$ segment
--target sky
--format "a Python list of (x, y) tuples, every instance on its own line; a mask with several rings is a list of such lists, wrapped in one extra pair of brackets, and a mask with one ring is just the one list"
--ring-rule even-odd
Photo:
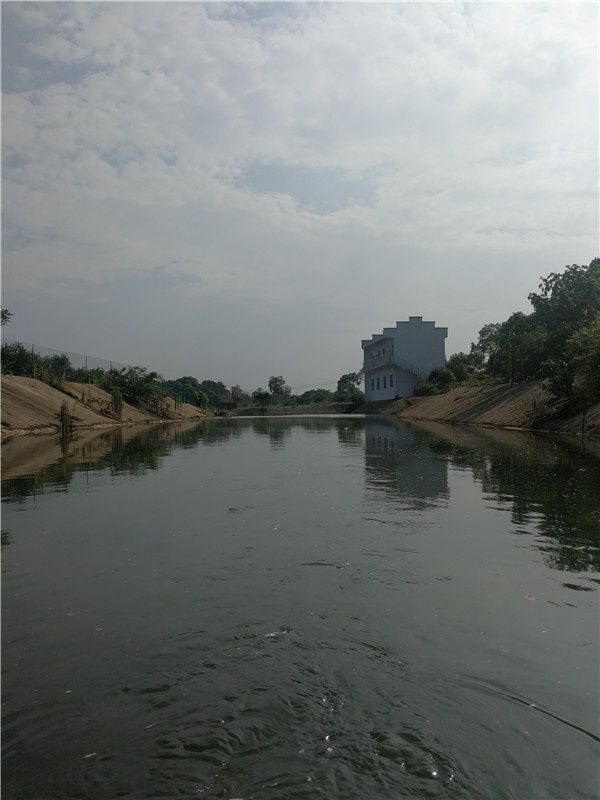
[(296, 390), (319, 385), (334, 388), (339, 376), (362, 367), (361, 340), (416, 315), (449, 329), (445, 355), (468, 350), (484, 324), (504, 321), (513, 311), (532, 311), (527, 295), (537, 290), (541, 277), (599, 256), (598, 141), (598, 3), (422, 3), (2, 2), (2, 305), (15, 315), (2, 334), (7, 338), (145, 367), (172, 379), (185, 375), (240, 385), (250, 392), (280, 374)]

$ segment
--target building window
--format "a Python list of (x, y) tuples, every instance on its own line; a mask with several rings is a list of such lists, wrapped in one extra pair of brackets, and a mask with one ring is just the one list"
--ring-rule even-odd
[(390, 374), (390, 383), (389, 381), (390, 388), (393, 388), (393, 374)]
[(377, 377), (377, 388), (379, 391), (380, 387), (380, 379), (381, 378)]
[(374, 386), (374, 382), (375, 384), (373, 377), (371, 380), (371, 388), (373, 391), (375, 387)]
[(387, 376), (383, 376), (383, 388), (386, 389), (387, 387)]

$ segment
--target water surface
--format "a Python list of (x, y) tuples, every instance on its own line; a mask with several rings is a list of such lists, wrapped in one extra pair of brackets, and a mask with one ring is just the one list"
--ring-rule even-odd
[(600, 459), (575, 440), (370, 419), (309, 417), (207, 420), (199, 424), (88, 434), (62, 447), (50, 439), (36, 452), (30, 443), (11, 442), (3, 447), (3, 683), (3, 797), (27, 800), (143, 798), (442, 798), (589, 799), (598, 797), (598, 588), (600, 584)]

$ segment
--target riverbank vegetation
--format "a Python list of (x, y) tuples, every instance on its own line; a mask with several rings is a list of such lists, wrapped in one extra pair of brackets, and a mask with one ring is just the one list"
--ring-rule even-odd
[(76, 399), (65, 386), (69, 382), (95, 385), (111, 394), (111, 404), (97, 410), (116, 419), (120, 418), (123, 401), (136, 408), (164, 417), (170, 416), (168, 397), (177, 404), (184, 403), (209, 411), (222, 408), (309, 405), (342, 402), (359, 404), (365, 397), (360, 387), (361, 373), (347, 373), (340, 378), (335, 391), (315, 387), (300, 394), (294, 394), (282, 376), (270, 376), (267, 390), (260, 387), (251, 393), (234, 384), (231, 389), (222, 382), (208, 379), (201, 381), (191, 375), (172, 380), (165, 380), (158, 373), (139, 366), (107, 369), (74, 367), (67, 354), (42, 355), (20, 342), (3, 342), (1, 350), (2, 374), (38, 379)]
[[(511, 385), (541, 379), (553, 402), (552, 414), (576, 413), (600, 401), (600, 261), (597, 257), (587, 266), (571, 265), (540, 280), (539, 291), (527, 295), (533, 309), (531, 313), (515, 312), (502, 322), (486, 324), (468, 353), (458, 352), (448, 358), (445, 366), (434, 369), (426, 380), (417, 384), (414, 394), (418, 396), (440, 394), (461, 386), (507, 383)], [(74, 368), (67, 354), (41, 355), (20, 342), (4, 342), (1, 353), (3, 374), (37, 378), (69, 394), (64, 385), (69, 381), (94, 384), (108, 392), (112, 399), (106, 414), (119, 419), (122, 401), (161, 416), (169, 416), (169, 399), (208, 410), (254, 407), (287, 407), (328, 404), (341, 402), (359, 405), (364, 401), (360, 371), (342, 374), (335, 388), (307, 387), (295, 393), (282, 376), (270, 376), (267, 388), (259, 387), (251, 393), (237, 384), (229, 388), (223, 382), (186, 376), (173, 380), (165, 380), (158, 373), (139, 366), (104, 369)], [(11, 321), (12, 313), (2, 308), (2, 327)]]
[(504, 322), (487, 324), (480, 330), (478, 341), (472, 344), (469, 353), (458, 352), (448, 358), (446, 366), (433, 370), (428, 379), (416, 385), (415, 396), (435, 395), (463, 385), (498, 383), (516, 384), (534, 380), (543, 380), (553, 402), (553, 413), (576, 413), (600, 401), (600, 259), (596, 258), (588, 266), (570, 265), (561, 273), (552, 273), (546, 278), (540, 278), (539, 291), (527, 295), (534, 311), (528, 314), (514, 311)]

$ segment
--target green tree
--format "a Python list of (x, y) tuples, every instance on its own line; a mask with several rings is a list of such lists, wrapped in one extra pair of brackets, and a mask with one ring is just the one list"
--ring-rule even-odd
[(268, 385), (274, 402), (278, 404), (283, 404), (291, 397), (291, 388), (286, 383), (282, 376), (271, 376)]
[(249, 393), (243, 390), (239, 384), (231, 386), (231, 394), (232, 400), (238, 404), (251, 404), (251, 397)]
[(60, 411), (55, 414), (59, 422), (61, 430), (61, 437), (66, 438), (74, 429), (76, 422), (81, 422), (81, 419), (76, 416), (74, 412), (74, 404), (73, 407), (73, 411), (69, 412), (67, 401), (65, 399), (62, 403)]
[(207, 395), (196, 378), (191, 376), (184, 376), (175, 380), (164, 381), (164, 385), (173, 396), (177, 396), (181, 402), (203, 408), (209, 407), (209, 400)]
[(341, 376), (337, 383), (337, 387), (335, 395), (336, 399), (341, 402), (360, 402), (364, 397), (364, 393), (360, 390), (360, 385), (362, 381), (362, 371), (347, 373)]
[(446, 391), (456, 383), (456, 379), (454, 373), (447, 367), (437, 367), (432, 370), (428, 378), (428, 382), (434, 386), (440, 392)]
[(468, 354), (461, 351), (450, 356), (447, 360), (446, 365), (452, 372), (457, 382), (462, 383), (477, 376), (481, 371), (483, 367), (483, 359), (472, 352)]
[(7, 325), (13, 315), (12, 312), (11, 312), (6, 309), (2, 309), (0, 310), (1, 320), (1, 326)]
[(414, 396), (430, 396), (434, 395), (439, 394), (439, 391), (435, 385), (428, 381), (419, 380), (415, 386), (413, 393)]
[(270, 404), (272, 399), (272, 394), (261, 387), (259, 387), (253, 392), (252, 396), (252, 400), (255, 405), (261, 406), (265, 406)]
[(498, 377), (511, 382), (520, 382), (540, 376), (541, 366), (546, 354), (548, 336), (545, 326), (540, 324), (535, 314), (527, 315), (521, 312), (515, 312), (503, 323), (499, 327), (496, 338), (497, 348), (495, 359), (495, 365)]
[(552, 355), (563, 348), (567, 339), (579, 329), (592, 323), (600, 309), (600, 259), (595, 258), (588, 267), (576, 265), (566, 266), (564, 273), (552, 273), (546, 278), (541, 278), (540, 293), (531, 293), (528, 297), (534, 309), (538, 322), (546, 327), (549, 333), (549, 347)]
[(62, 388), (64, 381), (73, 378), (73, 370), (67, 353), (60, 355), (37, 357), (36, 370), (36, 376), (42, 380), (57, 388)]
[(550, 357), (545, 366), (549, 370), (548, 387), (554, 399), (558, 404), (572, 410), (582, 410), (597, 402), (600, 402), (600, 311), (595, 319), (588, 325), (575, 332), (567, 341), (563, 355), (558, 357)]
[(123, 406), (123, 399), (121, 391), (117, 388), (113, 388), (111, 395), (111, 401), (112, 411), (116, 418), (120, 420), (122, 416)]
[(335, 400), (333, 393), (328, 390), (320, 388), (308, 390), (300, 395), (296, 396), (292, 396), (291, 400), (296, 405), (309, 405), (330, 403)]
[(208, 406), (211, 408), (215, 408), (219, 406), (223, 399), (223, 392), (225, 388), (225, 384), (223, 382), (210, 380), (204, 380), (199, 383), (200, 388), (206, 395), (208, 399)]
[(20, 342), (4, 343), (1, 346), (1, 357), (2, 373), (18, 376), (26, 376), (31, 377), (33, 372), (32, 353)]
[(144, 406), (160, 414), (164, 409), (163, 399), (166, 393), (166, 389), (162, 384), (161, 376), (155, 372), (149, 372), (146, 368), (138, 366), (129, 366), (118, 370), (114, 368), (106, 372), (104, 388), (110, 392), (114, 389), (119, 389), (124, 400), (128, 403), (137, 407)]
[(486, 372), (495, 369), (496, 360), (498, 349), (498, 342), (497, 340), (500, 323), (488, 323), (483, 326), (479, 332), (477, 343), (471, 344), (471, 357), (478, 360), (483, 366)]
[(471, 346), (472, 365), (481, 364), (485, 375), (497, 381), (519, 382), (539, 377), (541, 373), (541, 365), (546, 356), (548, 335), (545, 327), (534, 314), (527, 315), (522, 312), (514, 312), (504, 323), (489, 323), (480, 330), (478, 343)]
[(571, 336), (567, 344), (567, 359), (572, 363), (574, 370), (573, 392), (580, 405), (590, 405), (600, 401), (600, 311), (593, 322)]

